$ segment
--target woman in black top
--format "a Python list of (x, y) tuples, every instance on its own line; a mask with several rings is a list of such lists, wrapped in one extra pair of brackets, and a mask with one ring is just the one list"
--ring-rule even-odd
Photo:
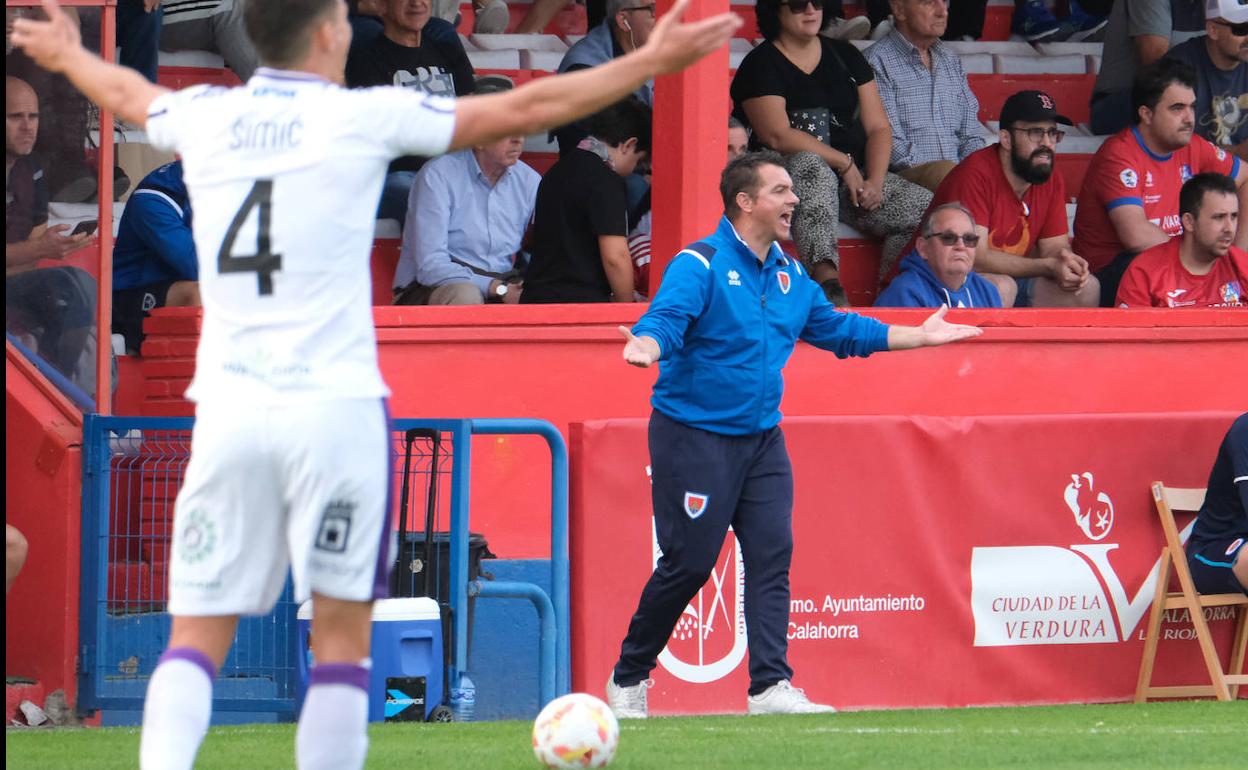
[(931, 192), (888, 172), (892, 133), (869, 65), (854, 45), (818, 36), (823, 21), (822, 0), (758, 0), (755, 7), (759, 29), (765, 40), (744, 58), (730, 87), (735, 116), (752, 128), (752, 149), (767, 147), (783, 153), (800, 202), (795, 213), (792, 230), (797, 252), (834, 302), (845, 304), (838, 278), (837, 216), (858, 229), (885, 239), (880, 275), (889, 273), (931, 199)]

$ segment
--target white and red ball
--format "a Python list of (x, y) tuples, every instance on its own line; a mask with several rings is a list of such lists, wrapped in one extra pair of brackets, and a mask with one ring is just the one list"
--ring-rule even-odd
[(553, 700), (538, 715), (533, 728), (533, 747), (536, 758), (545, 766), (552, 768), (605, 768), (615, 754), (619, 739), (619, 728), (617, 720), (608, 705), (596, 697), (582, 693), (572, 693)]

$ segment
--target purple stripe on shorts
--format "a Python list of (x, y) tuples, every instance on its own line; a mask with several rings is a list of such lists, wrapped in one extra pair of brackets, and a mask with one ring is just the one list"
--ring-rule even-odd
[(353, 686), (367, 693), (369, 689), (370, 672), (368, 668), (357, 664), (333, 663), (331, 664), (316, 664), (311, 669), (309, 677), (309, 687), (317, 685), (340, 684)]
[(211, 681), (216, 677), (216, 667), (208, 655), (198, 649), (190, 647), (168, 648), (159, 658), (158, 665), (174, 660), (184, 660), (200, 667)]
[(375, 571), (373, 594), (374, 599), (388, 598), (390, 594), (389, 578), (394, 565), (389, 553), (392, 527), (393, 490), (394, 471), (396, 458), (391, 439), (392, 429), (392, 421), (388, 405), (388, 399), (382, 399), (382, 407), (385, 415), (386, 435), (386, 486), (385, 503), (378, 550), (378, 559)]

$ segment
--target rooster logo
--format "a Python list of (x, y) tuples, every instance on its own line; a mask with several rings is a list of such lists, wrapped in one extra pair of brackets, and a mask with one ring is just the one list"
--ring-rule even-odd
[(1096, 492), (1093, 474), (1085, 472), (1080, 475), (1072, 474), (1072, 482), (1065, 487), (1064, 500), (1074, 516), (1076, 523), (1089, 539), (1096, 541), (1104, 539), (1109, 533), (1113, 525), (1114, 515), (1113, 503), (1106, 492)]

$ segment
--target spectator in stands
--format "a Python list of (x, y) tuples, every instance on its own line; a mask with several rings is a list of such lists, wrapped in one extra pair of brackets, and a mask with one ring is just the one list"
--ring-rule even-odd
[(1195, 521), (1186, 548), (1190, 572), (1197, 591), (1204, 594), (1248, 592), (1248, 548), (1243, 547), (1248, 540), (1248, 413), (1239, 416), (1229, 428), (1220, 447), (1209, 477), (1205, 499)]
[(1099, 302), (1099, 284), (1090, 274), (1087, 262), (1071, 249), (1065, 204), (1066, 198), (1063, 176), (1054, 173), (1055, 149), (1065, 134), (1057, 125), (1071, 122), (1058, 114), (1054, 100), (1044, 92), (1028, 90), (1013, 94), (1002, 107), (998, 144), (973, 153), (946, 178), (935, 194), (933, 206), (958, 201), (972, 212), (980, 238), (975, 251), (975, 270), (997, 287), (1004, 307), (1092, 307)]
[(1139, 72), (1162, 57), (1170, 47), (1202, 33), (1204, 29), (1204, 15), (1199, 0), (1150, 0), (1146, 2), (1115, 0), (1105, 32), (1102, 60), (1091, 99), (1091, 128), (1096, 135), (1115, 134), (1135, 121), (1132, 94), (1133, 81)]
[(1183, 234), (1142, 252), (1124, 273), (1115, 301), (1119, 307), (1241, 307), (1248, 304), (1248, 253), (1232, 245), (1237, 226), (1240, 207), (1236, 189), (1230, 178), (1217, 173), (1203, 173), (1190, 178), (1182, 187), (1179, 206)]
[[(1186, 63), (1165, 57), (1139, 72), (1133, 90), (1134, 125), (1109, 138), (1099, 149), (1088, 167), (1080, 193), (1074, 227), (1074, 250), (1086, 259), (1101, 285), (1101, 306), (1112, 307), (1121, 277), (1135, 255), (1182, 232), (1179, 210), (1180, 185), (1188, 178), (1207, 171), (1231, 176), (1239, 190), (1240, 210), (1248, 210), (1248, 165), (1194, 133), (1195, 73)], [(1241, 249), (1248, 247), (1248, 227), (1241, 223), (1234, 244)]]
[(1248, 5), (1238, 5), (1232, 0), (1208, 0), (1206, 7), (1205, 36), (1191, 39), (1171, 49), (1167, 55), (1187, 62), (1196, 71), (1196, 132), (1216, 145), (1225, 147), (1242, 159), (1248, 160)]
[(113, 297), (112, 330), (124, 336), (127, 352), (135, 356), (139, 353), (143, 337), (142, 323), (153, 308), (199, 306), (198, 266), (192, 232), (192, 212), (188, 193), (182, 179), (182, 162), (178, 160), (155, 169), (142, 180), (129, 199), (122, 215), (113, 254)]
[[(1012, 31), (1030, 42), (1096, 42), (1103, 39), (1108, 21), (1107, 13), (1112, 4), (1111, 0), (1092, 0), (1081, 3), (1076, 0), (1069, 0), (1069, 14), (1060, 23), (1043, 0), (1015, 0), (1015, 9), (1012, 21)], [(1082, 6), (1088, 6), (1089, 12)]]
[(728, 161), (743, 154), (748, 150), (749, 136), (749, 132), (741, 122), (736, 117), (730, 117), (728, 124)]
[(379, 37), (383, 34), (384, 26), (381, 20), (382, 10), (381, 0), (347, 0), (348, 10), (348, 20), (352, 28), (352, 37), (348, 56), (349, 60), (357, 55), (358, 51), (369, 46)]
[(799, 200), (792, 230), (797, 252), (832, 301), (841, 306), (848, 304), (839, 281), (837, 237), (838, 218), (884, 240), (881, 275), (892, 268), (931, 199), (931, 192), (887, 171), (893, 142), (888, 118), (878, 92), (870, 65), (854, 45), (821, 37), (822, 10), (814, 0), (759, 0), (755, 7), (762, 42), (743, 59), (731, 87), (735, 116), (752, 129), (751, 149), (770, 148), (783, 154)]
[(28, 543), (23, 534), (15, 527), (6, 523), (6, 597), (9, 592), (17, 576), (23, 567), (28, 555)]
[[(379, 0), (384, 28), (371, 44), (349, 54), (345, 74), (347, 85), (352, 88), (388, 85), (407, 87), (433, 95), (460, 96), (471, 93), (474, 86), (474, 72), (454, 26), (444, 20), (432, 16), (430, 0)], [(378, 218), (406, 222), (408, 199), (417, 173), (426, 159), (415, 156), (405, 156), (390, 163), (378, 210)]]
[(119, 49), (118, 60), (120, 64), (133, 68), (153, 83), (157, 82), (159, 42), (163, 18), (162, 0), (118, 0), (116, 8), (116, 42)]
[[(644, 45), (655, 25), (657, 7), (653, 2), (644, 3), (639, 0), (606, 0), (606, 18), (600, 25), (590, 28), (588, 34), (569, 49), (557, 68), (560, 73), (592, 67), (604, 63)], [(589, 124), (587, 119), (563, 127), (553, 132), (558, 143), (561, 156), (568, 154), (588, 135)], [(633, 94), (647, 106), (653, 106), (653, 82), (648, 82)], [(639, 198), (642, 191), (638, 189), (634, 195)]]
[(538, 189), (533, 235), (533, 257), (526, 278), (521, 303), (629, 302), (635, 301), (633, 267), (626, 240), (630, 230), (624, 180), (650, 150), (651, 130), (651, 108), (635, 96), (608, 107), (591, 118), (590, 135), (546, 172)]
[(865, 56), (875, 72), (875, 82), (892, 130), (890, 167), (903, 178), (934, 191), (956, 163), (985, 145), (978, 117), (979, 102), (971, 91), (959, 55), (940, 42), (948, 22), (948, 12), (942, 0), (892, 0), (894, 24), (892, 31), (866, 50)]
[(67, 378), (89, 391), (94, 389), (94, 367), (84, 359), (94, 331), (95, 280), (79, 268), (64, 266), (36, 269), (41, 260), (60, 260), (89, 244), (91, 233), (66, 234), (70, 226), (62, 224), (48, 226), (48, 198), (43, 165), (33, 152), (39, 129), (39, 98), (29, 84), (15, 77), (6, 75), (6, 329), (31, 346), (48, 363)]
[[(463, 150), (431, 160), (421, 170), (412, 189), (402, 246), (394, 280), (396, 305), (481, 304), (485, 302), (518, 303), (523, 285), (523, 261), (517, 259), (527, 228), (532, 220), (540, 175), (520, 159), (524, 138), (516, 135), (487, 145)], [(504, 89), (489, 88), (476, 93), (486, 93)]]
[[(218, 53), (225, 60), (225, 64), (245, 83), (257, 68), (257, 54), (243, 27), (243, 9), (247, 0), (163, 0), (164, 7), (163, 24), (160, 36), (160, 49), (169, 52), (192, 50), (204, 50)], [(150, 3), (156, 0), (144, 0)]]
[(921, 236), (916, 243), (916, 249), (907, 254), (901, 263), (902, 271), (879, 296), (874, 304), (878, 307), (916, 307), (1001, 308), (1001, 299), (995, 285), (973, 272), (976, 246), (980, 239), (971, 213), (959, 203), (946, 203), (932, 209), (924, 218)]

